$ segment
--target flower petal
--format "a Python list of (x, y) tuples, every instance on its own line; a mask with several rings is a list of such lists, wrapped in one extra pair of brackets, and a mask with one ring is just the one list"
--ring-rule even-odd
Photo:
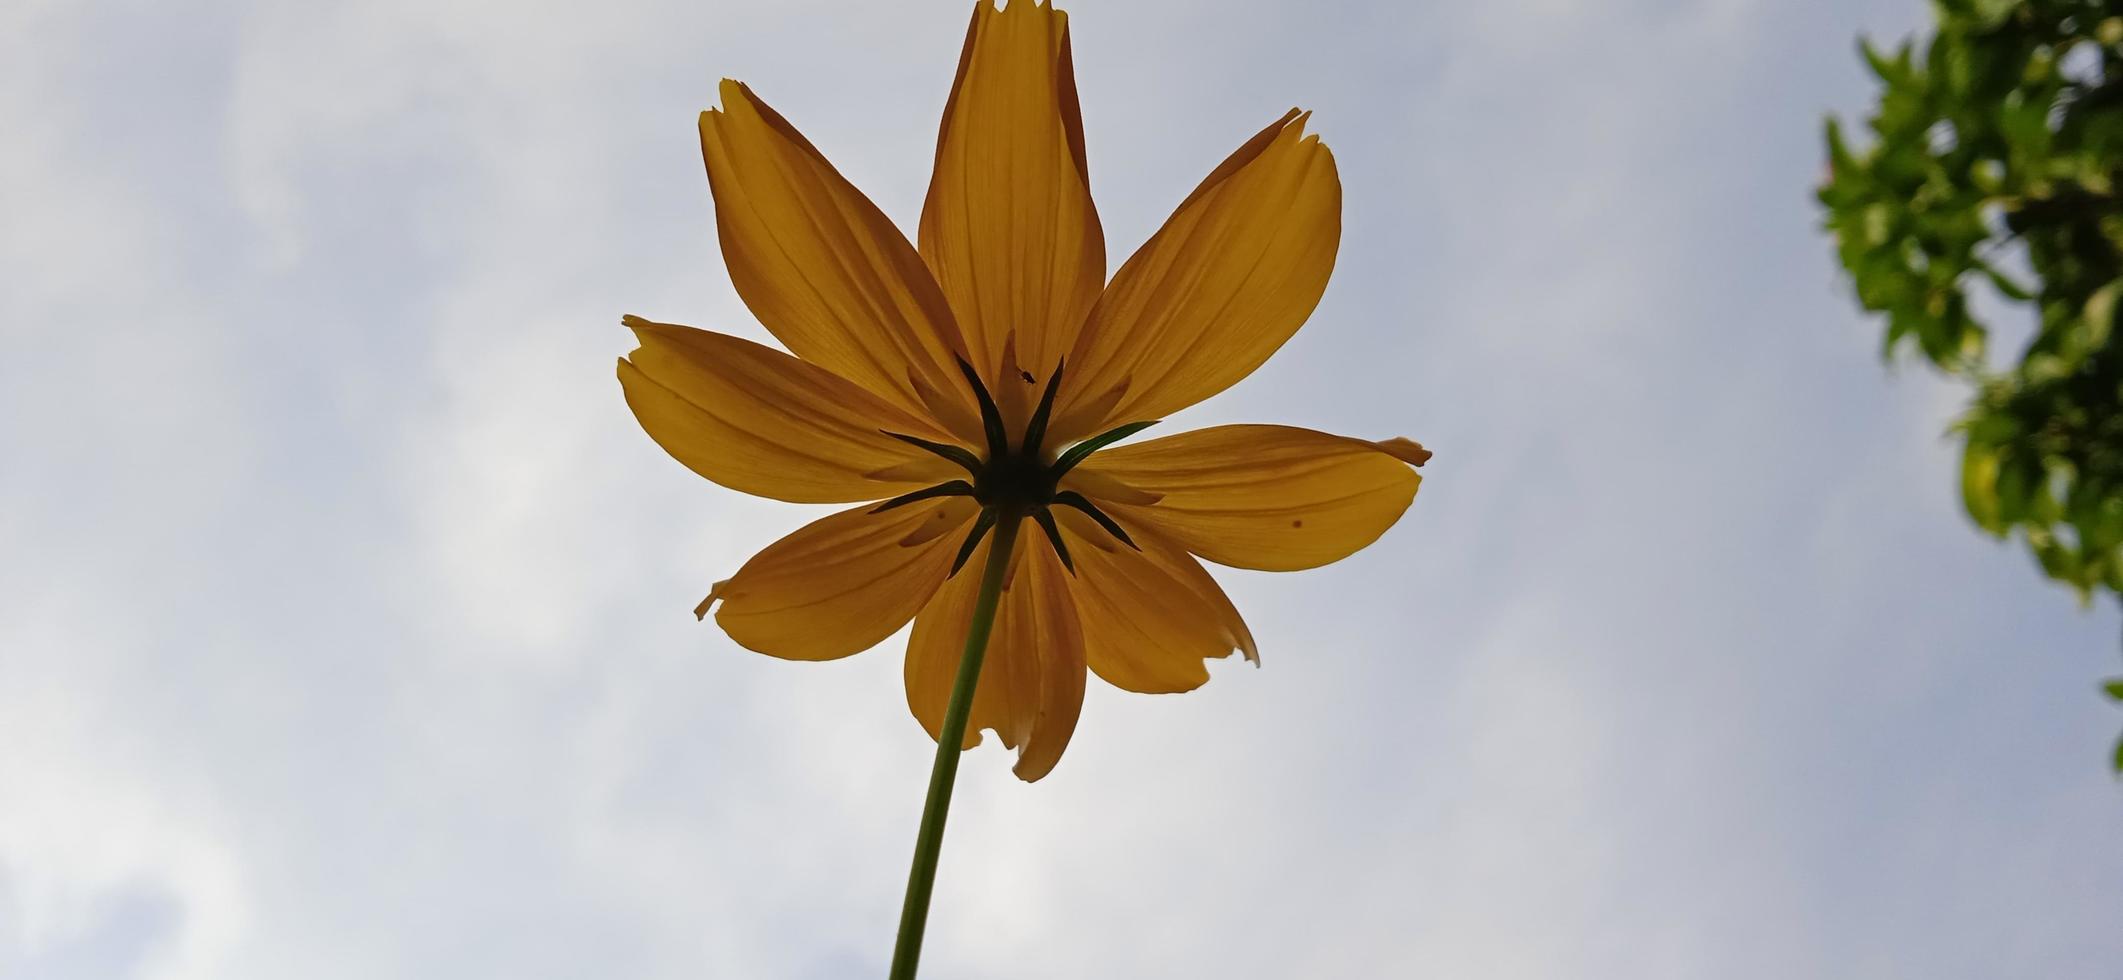
[(959, 539), (950, 533), (922, 536), (915, 533), (930, 523), (961, 519), (966, 512), (941, 499), (874, 514), (868, 506), (843, 511), (804, 526), (755, 555), (731, 579), (718, 584), (700, 611), (719, 599), (716, 621), (740, 646), (790, 660), (830, 660), (861, 652), (884, 640), (915, 616), (944, 580)]
[[(1012, 433), (1021, 429), (1026, 398), (1009, 396), (1012, 389), (1029, 389), (1033, 395), (1072, 345), (1105, 280), (1104, 236), (1088, 188), (1083, 136), (1072, 65), (1066, 14), (1045, 4), (1016, 0), (1000, 11), (988, 0), (977, 1), (939, 135), (934, 172), (920, 223), (920, 251), (948, 298), (981, 374), (1009, 413)], [(1004, 349), (1014, 341), (1014, 358)]]
[(629, 316), (624, 322), (635, 331), (641, 346), (619, 362), (618, 372), (628, 404), (647, 433), (671, 455), (705, 478), (742, 492), (799, 503), (834, 503), (885, 498), (949, 479), (959, 471), (950, 463), (883, 434), (882, 428), (934, 439), (948, 438), (934, 427), (822, 368), (748, 340)]
[(1112, 536), (1074, 509), (1058, 511), (1077, 568), (1072, 587), (1083, 629), (1086, 660), (1091, 670), (1116, 687), (1140, 693), (1176, 693), (1194, 689), (1209, 679), (1204, 660), (1226, 657), (1236, 648), (1251, 662), (1258, 659), (1252, 636), (1228, 598), (1195, 558), (1148, 525), (1136, 524), (1126, 528), (1141, 550), (1114, 545)]
[[(1253, 372), (1303, 324), (1322, 296), (1334, 263), (1340, 235), (1341, 190), (1333, 156), (1317, 137), (1302, 135), (1307, 116), (1294, 109), (1231, 155), (1182, 203), (1161, 229), (1124, 264), (1096, 305), (1071, 355), (1055, 424), (1058, 438), (1079, 438), (1124, 422), (1159, 418), (1211, 396)], [(1124, 394), (1102, 413), (1088, 409), (1124, 386)]]
[[(962, 747), (978, 745), (982, 728), (995, 731), (1006, 746), (1021, 750), (1013, 771), (1026, 782), (1039, 779), (1054, 767), (1073, 733), (1083, 699), (1086, 675), (1082, 637), (1066, 571), (1036, 534), (1019, 533), (1013, 569), (1000, 602)], [(989, 546), (984, 541), (961, 573), (941, 587), (917, 618), (907, 652), (905, 679), (910, 709), (933, 738), (938, 737), (956, 675)]]
[(844, 179), (800, 133), (743, 85), (726, 79), (720, 87), (723, 108), (701, 114), (699, 129), (716, 210), (720, 244), (735, 289), (762, 324), (794, 354), (849, 379), (907, 411), (941, 414), (950, 408), (955, 431), (969, 417), (971, 396), (954, 365), (964, 346), (945, 299), (914, 248), (873, 203)]
[[(1339, 560), (1372, 543), (1401, 516), (1418, 491), (1422, 477), (1408, 464), (1429, 456), (1420, 446), (1404, 439), (1376, 443), (1299, 428), (1273, 425), (1226, 425), (1100, 451), (1078, 467), (1095, 477), (1080, 487), (1117, 513), (1159, 528), (1196, 555), (1230, 566), (1278, 571), (1312, 568)], [(1114, 500), (1095, 478), (1103, 478), (1133, 491), (1157, 495), (1153, 504)]]

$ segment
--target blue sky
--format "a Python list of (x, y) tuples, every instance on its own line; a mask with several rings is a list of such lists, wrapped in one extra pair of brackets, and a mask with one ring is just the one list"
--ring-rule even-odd
[[(1221, 156), (1291, 105), (1306, 106), (1339, 159), (1348, 210), (1337, 276), (1312, 323), (1257, 375), (1169, 426), (1264, 420), (1423, 442), (1438, 451), (1414, 508), (1376, 547), (1306, 574), (1218, 572), (1259, 638), (1263, 667), (1221, 662), (1200, 692), (1145, 698), (1094, 684), (1070, 752), (1048, 780), (1022, 785), (992, 745), (966, 757), (925, 960), (925, 977), (2103, 977), (2123, 955), (2123, 797), (2103, 758), (2123, 718), (2095, 690), (2118, 667), (2119, 616), (2042, 583), (2020, 551), (1973, 533), (1954, 499), (1953, 389), (1876, 359), (1878, 327), (1854, 313), (1811, 204), (1822, 113), (1864, 107), (1854, 35), (1900, 36), (1925, 21), (1917, 1), (1541, 0), (1474, 5), (1083, 1), (1070, 6), (1093, 184), (1116, 266)], [(749, 655), (689, 613), (709, 584), (816, 511), (742, 497), (694, 478), (638, 431), (611, 376), (628, 312), (763, 338), (723, 276), (692, 122), (723, 75), (751, 82), (904, 227), (913, 223), (966, 15), (965, 3), (206, 3), (14, 0), (0, 26), (0, 634), (0, 977), (864, 977), (883, 973), (932, 745), (904, 708), (898, 641), (831, 665)]]

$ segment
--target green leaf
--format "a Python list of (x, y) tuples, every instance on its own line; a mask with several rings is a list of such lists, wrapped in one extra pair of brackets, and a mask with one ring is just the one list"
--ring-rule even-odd
[(2085, 303), (2083, 309), (2083, 319), (2086, 335), (2086, 343), (2091, 347), (2105, 347), (2111, 335), (2116, 315), (2119, 295), (2123, 295), (2123, 280), (2110, 283), (2094, 292)]
[(1856, 175), (1862, 169), (1850, 151), (1843, 135), (1839, 121), (1832, 117), (1826, 119), (1824, 139), (1829, 150), (1830, 174), (1830, 183)]
[(1993, 30), (2015, 11), (2022, 0), (1974, 0), (1973, 11), (1985, 31)]
[(1990, 465), (1994, 476), (1990, 487), (1997, 526), (2006, 527), (2019, 523), (2031, 506), (2035, 495), (2028, 467), (2016, 459), (2009, 459), (1993, 455)]
[(1875, 202), (1864, 209), (1862, 221), (1863, 241), (1870, 247), (1878, 247), (1886, 243), (1894, 233), (1898, 210), (1889, 202)]
[(2038, 540), (2031, 536), (2029, 543), (2040, 565), (2049, 577), (2068, 583), (2077, 583), (2078, 562), (2072, 551), (2052, 537), (2045, 535)]
[(2032, 289), (2013, 280), (2001, 271), (1985, 262), (1981, 267), (1982, 272), (1998, 292), (2011, 299), (2022, 302), (2032, 301), (2035, 297)]
[[(1860, 38), (1858, 50), (1877, 81), (1864, 139), (1830, 117), (1822, 132), (1829, 172), (1814, 192), (1856, 299), (1881, 325), (1883, 357), (1914, 345), (1939, 374), (1969, 391), (1969, 410), (1954, 427), (1964, 440), (1960, 477), (1962, 502), (1973, 524), (1992, 535), (2020, 538), (2047, 576), (2089, 601), (2097, 591), (2123, 596), (2123, 341), (2116, 328), (2123, 311), (2123, 23), (2116, 0), (1934, 0), (1935, 29), (1887, 47)], [(2019, 345), (2007, 357), (1985, 352), (1992, 337)], [(2123, 703), (2123, 677), (2101, 682), (2108, 697)], [(2123, 775), (2123, 741), (2114, 762)]]
[(1906, 41), (1897, 51), (1896, 56), (1890, 59), (1872, 46), (1870, 40), (1860, 39), (1860, 51), (1877, 76), (1892, 86), (1906, 84), (1912, 77), (1912, 45)]
[(1962, 472), (1962, 488), (1964, 505), (1970, 516), (1979, 526), (2001, 537), (2007, 526), (2001, 521), (1997, 488), (1999, 467), (1997, 456), (1992, 448), (1971, 441), (1964, 452)]

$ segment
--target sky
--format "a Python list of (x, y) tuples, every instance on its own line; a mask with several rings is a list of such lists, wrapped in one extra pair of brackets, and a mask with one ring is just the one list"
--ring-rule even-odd
[[(1294, 104), (1337, 153), (1347, 206), (1337, 274), (1309, 325), (1256, 375), (1166, 427), (1256, 420), (1420, 441), (1437, 452), (1414, 507), (1377, 545), (1332, 567), (1290, 574), (1217, 570), (1260, 643), (1262, 667), (1219, 661), (1196, 693), (1143, 697), (1093, 683), (1071, 748), (1051, 777), (1021, 784), (993, 739), (964, 759), (924, 955), (924, 977), (2113, 977), (2123, 947), (2123, 792), (2105, 761), (2123, 718), (2096, 690), (2119, 667), (2119, 614), (2045, 583), (2019, 548), (1975, 533), (1956, 501), (1955, 389), (1878, 356), (1879, 325), (1856, 312), (1813, 207), (1824, 112), (1859, 113), (1870, 95), (1853, 38), (1904, 36), (1929, 16), (1918, 0), (1527, 0), (1487, 4), (1082, 0), (1069, 7), (1092, 179), (1115, 267), (1220, 158)], [(711, 583), (822, 509), (751, 499), (695, 478), (639, 431), (612, 376), (627, 312), (765, 339), (724, 275), (693, 123), (725, 75), (753, 84), (905, 229), (916, 219), (968, 3), (853, 3), (11, 0), (0, 9), (0, 638), (0, 978), (839, 978), (883, 975), (933, 746), (906, 710), (898, 638), (846, 661), (802, 665), (749, 654), (690, 612)]]

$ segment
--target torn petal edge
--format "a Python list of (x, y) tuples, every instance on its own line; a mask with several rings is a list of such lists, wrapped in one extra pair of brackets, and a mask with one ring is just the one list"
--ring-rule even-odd
[(713, 583), (707, 596), (695, 607), (694, 612), (697, 621), (704, 621), (713, 604), (724, 596), (725, 589), (731, 580), (725, 579)]

